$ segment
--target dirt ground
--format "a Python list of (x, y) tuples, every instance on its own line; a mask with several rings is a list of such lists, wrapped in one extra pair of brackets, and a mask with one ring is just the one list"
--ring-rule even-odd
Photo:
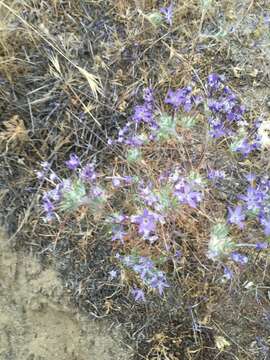
[(83, 316), (79, 315), (69, 303), (63, 287), (54, 270), (50, 269), (43, 270), (37, 260), (30, 256), (13, 252), (8, 245), (7, 238), (0, 230), (0, 306), (1, 310), (0, 317), (0, 360), (7, 360), (87, 360), (120, 360), (130, 359), (130, 354), (123, 350), (120, 344), (121, 335), (119, 331), (110, 329), (103, 323), (95, 323), (88, 320)]

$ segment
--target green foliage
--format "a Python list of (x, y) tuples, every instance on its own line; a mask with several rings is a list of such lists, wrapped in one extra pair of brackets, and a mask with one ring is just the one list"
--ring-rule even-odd
[(224, 222), (220, 222), (213, 226), (211, 230), (211, 234), (209, 243), (209, 247), (208, 256), (213, 259), (221, 258), (222, 257), (227, 255), (231, 252), (234, 247), (234, 243), (231, 240), (229, 236), (229, 229), (226, 223)]
[(160, 115), (160, 116), (157, 120), (159, 127), (157, 134), (157, 139), (162, 141), (163, 140), (167, 140), (171, 137), (177, 136), (176, 127), (176, 123), (173, 117), (165, 113), (164, 113)]
[(76, 210), (79, 206), (85, 203), (87, 193), (86, 192), (86, 188), (84, 184), (80, 179), (77, 179), (72, 182), (71, 187), (70, 189), (66, 190), (63, 194), (63, 198), (61, 202), (60, 208), (64, 211), (72, 211)]
[(151, 13), (147, 15), (146, 16), (146, 17), (151, 24), (155, 27), (157, 27), (161, 25), (163, 21), (163, 17), (160, 12), (156, 11)]
[(197, 119), (195, 117), (189, 116), (185, 116), (181, 117), (178, 117), (177, 122), (178, 123), (184, 128), (189, 129), (193, 128), (196, 124), (197, 123)]
[(132, 148), (128, 150), (127, 155), (127, 160), (130, 164), (131, 163), (139, 162), (142, 158), (141, 150), (137, 148)]

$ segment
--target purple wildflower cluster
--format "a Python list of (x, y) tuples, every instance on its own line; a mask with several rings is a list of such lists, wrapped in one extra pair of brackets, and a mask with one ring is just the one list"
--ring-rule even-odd
[(136, 148), (140, 147), (146, 143), (146, 139), (138, 133), (138, 126), (143, 124), (151, 129), (155, 129), (157, 125), (154, 117), (154, 99), (153, 90), (150, 88), (145, 88), (143, 98), (144, 102), (140, 105), (136, 105), (134, 108), (134, 112), (131, 118), (124, 127), (119, 130), (118, 134), (118, 138), (115, 140), (109, 139), (108, 144), (112, 145), (117, 143), (125, 145), (132, 148)]
[[(214, 138), (229, 137), (232, 141), (232, 150), (246, 156), (259, 147), (260, 140), (256, 133), (251, 133), (244, 118), (246, 110), (235, 93), (225, 83), (225, 79), (217, 74), (209, 74), (205, 85), (206, 93), (204, 97), (197, 95), (192, 86), (187, 86), (175, 90), (169, 89), (164, 101), (168, 113), (161, 113), (154, 98), (153, 90), (149, 88), (144, 89), (143, 103), (135, 106), (132, 117), (119, 132), (116, 140), (110, 140), (109, 144), (120, 143), (130, 152), (128, 156), (135, 158), (141, 154), (141, 147), (149, 142), (167, 139), (172, 135), (177, 138), (177, 112), (182, 112), (195, 114), (200, 111), (208, 115), (209, 133)], [(180, 166), (161, 174), (156, 180), (123, 175), (108, 176), (104, 178), (110, 181), (110, 187), (116, 194), (124, 188), (122, 195), (131, 194), (136, 195), (134, 203), (127, 207), (128, 215), (111, 213), (106, 220), (110, 225), (111, 240), (124, 245), (130, 231), (137, 232), (138, 236), (152, 245), (158, 242), (163, 225), (171, 220), (171, 214), (182, 205), (188, 206), (193, 209), (198, 208), (204, 197), (204, 179), (195, 173), (188, 174), (185, 168)], [(59, 210), (75, 209), (80, 205), (98, 204), (106, 199), (106, 194), (100, 183), (93, 162), (82, 166), (79, 157), (75, 154), (71, 154), (69, 160), (65, 162), (66, 167), (73, 172), (70, 178), (62, 179), (53, 171), (47, 161), (41, 164), (42, 170), (37, 172), (38, 179), (47, 183), (50, 188), (43, 194), (43, 208), (47, 222), (56, 217)], [(209, 248), (209, 257), (215, 259), (224, 257), (244, 266), (248, 261), (248, 257), (234, 250), (244, 244), (234, 244), (229, 235), (229, 224), (243, 229), (248, 218), (256, 219), (263, 228), (266, 236), (270, 236), (270, 178), (257, 179), (251, 173), (247, 179), (249, 183), (245, 194), (240, 195), (236, 206), (228, 208), (227, 222), (217, 224), (210, 235)], [(169, 285), (163, 271), (158, 270), (154, 261), (147, 257), (136, 255), (118, 255), (117, 257), (123, 265), (134, 271), (139, 277), (144, 285), (156, 290), (161, 296)], [(217, 184), (227, 175), (221, 170), (209, 169), (206, 176), (211, 183)], [(134, 287), (132, 293), (136, 301), (145, 301), (145, 295), (142, 289)], [(161, 10), (170, 25), (172, 21), (173, 5)], [(177, 259), (182, 255), (178, 249), (171, 257), (172, 251), (169, 245), (165, 248), (166, 258)], [(245, 244), (259, 251), (267, 248), (267, 243)], [(111, 279), (117, 277), (117, 270), (112, 270), (109, 274)], [(232, 278), (228, 268), (224, 273), (226, 279)], [(174, 241), (169, 239), (170, 244)]]
[(37, 172), (37, 178), (41, 181), (46, 181), (50, 188), (50, 189), (44, 192), (42, 199), (42, 205), (45, 216), (44, 221), (50, 221), (57, 217), (57, 211), (72, 209), (90, 202), (105, 196), (104, 190), (95, 184), (97, 177), (94, 165), (89, 163), (82, 167), (79, 159), (76, 154), (71, 154), (69, 160), (65, 162), (66, 167), (74, 173), (71, 178), (64, 179), (59, 176), (51, 169), (49, 164), (46, 162), (41, 163), (42, 170)]
[(175, 190), (174, 194), (178, 199), (180, 203), (186, 204), (193, 208), (196, 208), (199, 203), (201, 202), (202, 198), (202, 192), (196, 190), (196, 183), (195, 185), (193, 181), (188, 180), (185, 178), (180, 178), (175, 185)]
[[(121, 261), (123, 265), (133, 270), (140, 278), (143, 283), (144, 284), (152, 289), (157, 290), (160, 295), (163, 295), (165, 288), (168, 288), (169, 286), (164, 272), (157, 269), (154, 263), (150, 258), (142, 256), (134, 255), (130, 255), (124, 256), (118, 255), (117, 258)], [(135, 299), (139, 300), (140, 299), (145, 299), (141, 292), (135, 291), (134, 293)], [(140, 293), (139, 299), (137, 298)]]
[(206, 87), (207, 91), (207, 106), (210, 113), (208, 117), (208, 121), (210, 128), (209, 132), (212, 137), (217, 139), (226, 136), (232, 139), (231, 149), (236, 152), (238, 152), (245, 157), (249, 155), (251, 152), (260, 148), (260, 143), (258, 135), (252, 131), (248, 130), (247, 123), (244, 118), (246, 110), (238, 97), (228, 86), (224, 85), (225, 78), (217, 74), (210, 74), (207, 79)]
[(263, 228), (266, 236), (270, 236), (270, 179), (266, 177), (261, 179), (255, 180), (257, 178), (254, 176), (248, 176), (249, 184), (246, 190), (246, 193), (239, 196), (239, 200), (240, 200), (242, 204), (238, 205), (234, 208), (229, 208), (228, 221), (229, 223), (234, 224), (238, 226), (242, 229), (244, 226), (244, 220), (248, 217), (256, 218), (260, 224)]
[[(231, 150), (238, 152), (244, 156), (248, 156), (251, 152), (260, 148), (261, 144), (260, 137), (258, 132), (248, 128), (248, 124), (245, 120), (246, 108), (242, 105), (238, 96), (229, 87), (225, 85), (225, 78), (217, 74), (213, 73), (208, 76), (205, 86), (206, 93), (203, 97), (201, 94), (194, 94), (193, 86), (189, 85), (175, 90), (169, 89), (167, 94), (164, 100), (164, 104), (170, 105), (173, 109), (173, 113), (181, 111), (187, 113), (199, 111), (207, 116), (210, 128), (209, 133), (212, 137), (218, 139), (226, 136), (231, 139)], [(176, 120), (175, 115), (160, 114), (155, 105), (153, 89), (147, 87), (144, 91), (144, 100), (143, 104), (135, 106), (133, 115), (130, 121), (118, 132), (118, 138), (114, 141), (110, 139), (108, 144), (120, 143), (130, 147), (140, 147), (150, 141), (160, 140), (159, 131), (170, 131), (175, 134)], [(141, 125), (144, 125), (143, 128), (144, 133), (140, 133)], [(148, 135), (144, 132), (148, 130)], [(203, 104), (206, 106), (198, 107)]]
[(164, 101), (165, 104), (169, 104), (170, 105), (177, 111), (181, 108), (186, 112), (190, 112), (194, 104), (195, 106), (197, 102), (197, 96), (196, 98), (193, 94), (192, 96), (192, 87), (190, 86), (189, 86), (181, 88), (174, 91), (171, 89), (169, 89), (168, 93)]

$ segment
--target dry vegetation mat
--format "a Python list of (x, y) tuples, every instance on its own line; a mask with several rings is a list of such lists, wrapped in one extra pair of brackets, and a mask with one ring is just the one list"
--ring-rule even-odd
[(55, 264), (75, 304), (94, 319), (107, 319), (120, 326), (125, 333), (125, 340), (134, 350), (134, 359), (194, 360), (229, 359), (268, 359), (270, 355), (270, 287), (269, 264), (270, 230), (270, 177), (269, 173), (270, 127), (270, 8), (268, 0), (232, 1), (195, 0), (183, 1), (133, 0), (92, 0), (0, 1), (0, 107), (0, 156), (1, 212), (9, 229), (11, 243), (17, 249), (34, 252), (43, 262), (44, 266)]

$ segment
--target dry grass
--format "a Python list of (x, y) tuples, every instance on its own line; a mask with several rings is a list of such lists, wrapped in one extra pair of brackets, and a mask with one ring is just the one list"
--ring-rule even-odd
[[(124, 151), (118, 146), (112, 151), (107, 145), (107, 138), (115, 135), (130, 115), (143, 87), (149, 85), (153, 86), (160, 106), (169, 87), (182, 87), (194, 79), (201, 88), (208, 73), (212, 71), (224, 73), (233, 89), (237, 91), (246, 104), (252, 103), (254, 115), (269, 114), (269, 34), (262, 20), (262, 14), (270, 9), (266, 1), (176, 1), (173, 26), (169, 27), (164, 23), (158, 28), (148, 20), (149, 13), (170, 2), (143, 0), (5, 1), (0, 0), (0, 147), (4, 149), (0, 156), (1, 208), (17, 246), (34, 251), (46, 261), (54, 261), (70, 288), (74, 302), (96, 318), (109, 316), (125, 326), (127, 337), (137, 351), (137, 359), (197, 359), (207, 360), (216, 359), (266, 359), (269, 354), (269, 259), (263, 254), (251, 255), (251, 263), (245, 269), (235, 267), (236, 276), (230, 285), (221, 282), (222, 267), (207, 260), (205, 254), (208, 242), (210, 225), (226, 213), (226, 205), (241, 189), (240, 179), (251, 169), (262, 171), (269, 166), (269, 155), (265, 153), (239, 166), (236, 158), (228, 153), (225, 142), (217, 146), (206, 139), (206, 120), (200, 117), (194, 130), (180, 129), (182, 143), (170, 141), (162, 145), (144, 147), (144, 164), (131, 167), (126, 163)], [(116, 174), (123, 170), (155, 178), (161, 172), (180, 162), (186, 169), (201, 172), (212, 166), (224, 169), (229, 176), (222, 193), (207, 191), (206, 200), (197, 214), (184, 207), (174, 218), (175, 234), (168, 233), (166, 227), (160, 229), (164, 242), (174, 236), (183, 253), (176, 270), (173, 264), (168, 265), (176, 274), (165, 301), (150, 293), (148, 304), (134, 304), (129, 292), (130, 273), (117, 285), (108, 280), (108, 273), (114, 265), (112, 249), (105, 227), (82, 208), (76, 213), (63, 219), (60, 225), (42, 223), (39, 203), (42, 192), (34, 173), (41, 161), (50, 160), (53, 168), (63, 176), (68, 175), (62, 164), (72, 150), (78, 153), (83, 162), (96, 159), (101, 172), (105, 174), (108, 170)], [(163, 251), (162, 242), (150, 249), (133, 235), (126, 239), (126, 251), (136, 247), (144, 255), (158, 256)], [(248, 228), (245, 237), (262, 236)], [(219, 336), (229, 343), (222, 348)], [(131, 206), (128, 197), (125, 206)]]

